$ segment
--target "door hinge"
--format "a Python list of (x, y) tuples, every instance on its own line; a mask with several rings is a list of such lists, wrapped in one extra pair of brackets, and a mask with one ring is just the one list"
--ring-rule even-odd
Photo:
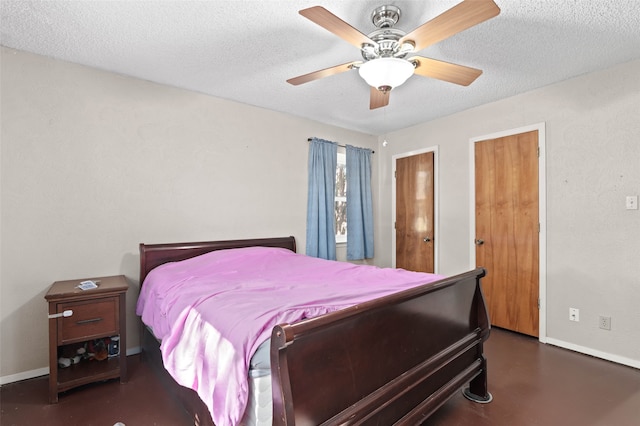
[(540, 310), (540, 298), (538, 298), (537, 303), (538, 310)]
[(398, 170), (394, 171), (394, 178), (397, 178), (397, 171)]
[(537, 150), (537, 156), (539, 159), (540, 155), (540, 148), (538, 145)]
[(541, 225), (539, 222), (538, 227), (538, 231), (540, 234), (541, 230)]
[(394, 220), (394, 229), (398, 229), (396, 227), (396, 223)]

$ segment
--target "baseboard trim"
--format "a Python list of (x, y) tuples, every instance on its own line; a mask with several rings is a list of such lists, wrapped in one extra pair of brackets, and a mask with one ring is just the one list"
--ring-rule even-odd
[(638, 369), (640, 369), (640, 360), (636, 360), (600, 351), (590, 348), (548, 337), (546, 339), (546, 343), (566, 349), (581, 353), (606, 360)]
[[(49, 374), (49, 367), (42, 368), (36, 369), (5, 376), (0, 376), (0, 386), (7, 384), (21, 381), (31, 379), (38, 377), (45, 376)], [(141, 346), (136, 346), (138, 347), (128, 348), (126, 352), (127, 356), (138, 354), (141, 352)]]
[(3, 385), (11, 383), (30, 379), (42, 376), (49, 375), (49, 367), (44, 367), (46, 368), (41, 368), (10, 375), (0, 377), (0, 385)]

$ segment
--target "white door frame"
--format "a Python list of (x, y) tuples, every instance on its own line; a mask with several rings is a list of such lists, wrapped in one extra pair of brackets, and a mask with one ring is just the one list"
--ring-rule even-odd
[(392, 174), (393, 178), (392, 191), (392, 219), (391, 223), (392, 235), (392, 267), (396, 268), (396, 234), (395, 230), (396, 214), (396, 168), (397, 160), (402, 158), (409, 157), (430, 152), (434, 153), (434, 177), (433, 175), (434, 183), (434, 234), (432, 238), (434, 246), (434, 273), (438, 273), (439, 268), (438, 255), (439, 240), (440, 236), (439, 231), (439, 199), (438, 166), (438, 145), (426, 148), (402, 153), (392, 156)]
[(545, 122), (477, 137), (470, 139), (470, 208), (470, 235), (469, 240), (471, 268), (476, 268), (475, 233), (475, 145), (477, 142), (538, 130), (539, 159), (538, 164), (539, 218), (540, 229), (539, 234), (539, 341), (545, 344), (547, 339), (546, 330), (546, 231), (546, 168), (545, 157), (546, 149)]

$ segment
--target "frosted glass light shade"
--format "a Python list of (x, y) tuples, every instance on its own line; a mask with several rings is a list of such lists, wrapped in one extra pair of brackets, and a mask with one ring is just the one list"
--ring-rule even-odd
[(378, 58), (364, 63), (359, 68), (359, 75), (371, 86), (379, 89), (383, 88), (390, 90), (403, 84), (414, 72), (414, 67), (412, 63), (406, 60), (397, 58)]

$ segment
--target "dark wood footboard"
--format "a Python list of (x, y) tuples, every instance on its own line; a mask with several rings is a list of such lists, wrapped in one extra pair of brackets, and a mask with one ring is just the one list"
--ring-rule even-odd
[(471, 392), (481, 397), (488, 397), (486, 383), (486, 362), (483, 355), (483, 342), (487, 339), (490, 327), (479, 280), (486, 273), (482, 268), (430, 284), (292, 325), (280, 325), (273, 330), (271, 353), (275, 425), (393, 425), (418, 425), (456, 392), (471, 382)]

